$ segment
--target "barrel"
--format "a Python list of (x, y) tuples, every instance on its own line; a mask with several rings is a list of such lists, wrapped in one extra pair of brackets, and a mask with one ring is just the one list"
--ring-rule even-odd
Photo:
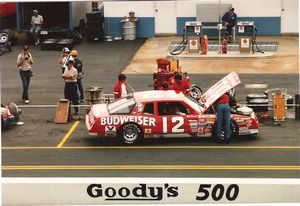
[(89, 87), (85, 89), (86, 99), (89, 104), (96, 104), (103, 103), (103, 89), (102, 87), (98, 87), (93, 86)]
[(136, 21), (125, 21), (123, 24), (123, 36), (124, 40), (135, 40), (136, 38)]

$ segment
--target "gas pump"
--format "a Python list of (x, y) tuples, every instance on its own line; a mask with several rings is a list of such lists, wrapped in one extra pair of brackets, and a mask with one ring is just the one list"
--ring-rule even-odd
[(255, 51), (255, 46), (257, 51), (263, 53), (258, 47), (256, 41), (257, 27), (256, 29), (254, 21), (239, 21), (237, 22), (238, 30), (238, 35), (241, 36), (240, 41), (240, 52), (243, 52), (250, 53), (251, 49), (253, 54)]
[(202, 22), (198, 21), (189, 21), (185, 22), (185, 36), (187, 40), (188, 48), (189, 53), (199, 53), (200, 49), (200, 41), (202, 30)]

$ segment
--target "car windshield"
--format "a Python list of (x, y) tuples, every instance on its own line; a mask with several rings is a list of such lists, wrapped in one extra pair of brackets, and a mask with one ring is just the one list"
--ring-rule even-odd
[(191, 107), (197, 111), (202, 113), (203, 112), (203, 108), (198, 101), (193, 98), (189, 96), (185, 96), (188, 103)]
[(134, 96), (128, 96), (124, 98), (122, 98), (120, 99), (115, 102), (108, 105), (107, 108), (109, 113), (112, 114), (129, 114), (131, 111), (136, 102), (135, 101), (133, 97)]

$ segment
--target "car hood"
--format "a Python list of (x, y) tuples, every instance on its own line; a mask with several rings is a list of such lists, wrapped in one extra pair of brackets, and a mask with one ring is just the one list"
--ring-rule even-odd
[(206, 91), (201, 97), (199, 101), (200, 101), (202, 105), (204, 105), (204, 112), (218, 99), (225, 93), (229, 90), (241, 83), (241, 82), (237, 73), (236, 72), (232, 72), (226, 76), (219, 81)]

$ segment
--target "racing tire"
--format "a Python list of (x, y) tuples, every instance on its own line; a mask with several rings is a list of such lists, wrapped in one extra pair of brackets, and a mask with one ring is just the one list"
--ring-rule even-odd
[(247, 102), (251, 105), (248, 106), (247, 104), (248, 107), (252, 108), (254, 112), (263, 112), (268, 111), (268, 99), (258, 98), (260, 99), (252, 99)]
[(5, 43), (9, 42), (9, 36), (7, 32), (1, 31), (0, 34), (0, 44), (7, 44)]
[[(230, 126), (231, 136), (231, 140), (234, 141), (235, 141), (235, 140), (238, 136), (239, 133), (237, 124), (235, 122), (231, 121), (230, 122)], [(216, 141), (220, 138), (217, 137), (217, 122), (215, 122), (215, 124), (213, 126), (212, 132), (212, 136)], [(221, 137), (224, 138), (224, 131), (221, 132)]]
[(127, 144), (136, 144), (140, 142), (143, 138), (143, 134), (142, 130), (139, 125), (132, 123), (128, 123), (124, 125), (123, 125), (120, 130), (119, 135), (121, 142)]
[(193, 84), (191, 87), (190, 96), (196, 100), (199, 100), (203, 93), (203, 90), (197, 85)]
[(0, 32), (2, 33), (3, 32), (7, 33), (8, 37), (8, 42), (11, 42), (12, 47), (13, 46), (17, 44), (17, 39), (14, 33), (11, 29), (5, 29)]
[(266, 94), (262, 93), (250, 93), (252, 94), (248, 94), (246, 97), (246, 100), (249, 104), (251, 100), (256, 99), (267, 99), (268, 98)]

